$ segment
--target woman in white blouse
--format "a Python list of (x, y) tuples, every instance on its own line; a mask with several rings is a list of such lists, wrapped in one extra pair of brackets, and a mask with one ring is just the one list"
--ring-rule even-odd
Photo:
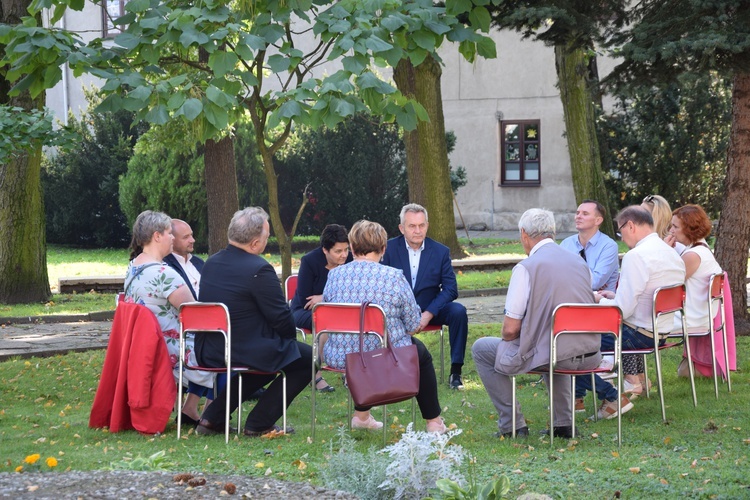
[[(665, 241), (674, 246), (676, 242), (685, 245), (685, 249), (680, 253), (686, 267), (686, 323), (688, 331), (693, 333), (709, 331), (713, 323), (713, 318), (709, 318), (709, 314), (707, 302), (709, 280), (712, 275), (722, 271), (705, 239), (710, 233), (712, 227), (710, 219), (700, 205), (686, 205), (674, 210), (670, 229)], [(707, 336), (691, 338), (691, 347), (696, 344), (712, 342), (714, 338)], [(683, 358), (677, 372), (681, 376), (688, 376), (687, 358)], [(695, 365), (707, 365), (708, 373), (712, 372), (711, 360), (705, 360), (697, 359), (693, 354), (693, 361)], [(711, 350), (702, 349), (703, 353)], [(700, 374), (699, 369), (695, 372)]]

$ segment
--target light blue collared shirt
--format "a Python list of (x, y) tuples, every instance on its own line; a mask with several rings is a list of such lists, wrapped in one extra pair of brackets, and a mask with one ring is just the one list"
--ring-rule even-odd
[(601, 290), (615, 291), (619, 275), (619, 252), (617, 244), (614, 240), (599, 231), (587, 242), (585, 249), (581, 244), (577, 233), (563, 240), (560, 244), (561, 247), (571, 252), (579, 254), (583, 249), (586, 256), (586, 261), (591, 271), (592, 277), (592, 290), (596, 291)]

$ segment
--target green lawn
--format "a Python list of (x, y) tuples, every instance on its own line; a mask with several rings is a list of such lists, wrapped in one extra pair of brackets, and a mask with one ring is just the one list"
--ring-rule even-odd
[[(739, 371), (733, 374), (733, 394), (720, 387), (720, 398), (715, 401), (710, 380), (698, 380), (698, 409), (692, 407), (688, 382), (676, 378), (677, 352), (666, 352), (664, 367), (668, 423), (663, 425), (657, 397), (639, 399), (623, 420), (623, 446), (619, 450), (616, 443), (616, 421), (587, 421), (579, 413), (578, 423), (583, 437), (571, 441), (557, 440), (553, 449), (539, 431), (547, 426), (547, 398), (544, 386), (537, 383), (538, 377), (520, 376), (518, 395), (532, 432), (527, 442), (495, 439), (496, 415), (476, 373), (469, 353), (464, 371), (465, 391), (453, 392), (441, 384), (439, 396), (446, 421), (464, 430), (452, 440), (473, 455), (473, 465), (465, 464), (463, 470), (481, 484), (502, 474), (510, 479), (512, 497), (531, 492), (544, 493), (556, 498), (747, 498), (749, 494), (750, 443), (749, 338), (738, 338)], [(242, 474), (321, 484), (321, 471), (327, 466), (337, 429), (346, 421), (346, 396), (339, 377), (328, 375), (337, 392), (319, 395), (316, 440), (310, 438), (310, 394), (306, 390), (290, 405), (289, 418), (297, 434), (272, 440), (235, 438), (226, 446), (222, 436), (202, 437), (190, 434), (177, 441), (173, 422), (161, 436), (143, 436), (133, 431), (111, 434), (104, 430), (89, 429), (87, 423), (104, 356), (104, 350), (42, 359), (12, 360), (0, 363), (0, 448), (3, 452), (0, 472), (13, 472), (28, 455), (39, 453), (43, 460), (54, 456), (59, 462), (56, 470), (93, 470), (126, 463), (131, 458), (164, 451), (169, 471)], [(389, 406), (389, 441), (395, 441), (411, 416), (410, 403)], [(358, 451), (381, 447), (382, 433), (353, 432)], [(500, 325), (471, 325), (469, 345), (483, 335), (497, 335)], [(438, 352), (436, 335), (422, 335), (434, 355)], [(425, 429), (420, 418), (416, 428)]]

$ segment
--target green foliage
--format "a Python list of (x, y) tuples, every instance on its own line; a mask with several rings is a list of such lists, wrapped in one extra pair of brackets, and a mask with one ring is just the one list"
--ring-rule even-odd
[(53, 116), (49, 110), (27, 110), (19, 107), (4, 105), (0, 105), (0, 144), (0, 163), (5, 163), (10, 157), (30, 152), (35, 148), (41, 146), (64, 147), (77, 142), (78, 138), (75, 131), (69, 127), (65, 127), (55, 130), (53, 124)]
[(482, 486), (471, 482), (466, 488), (462, 488), (457, 482), (447, 479), (439, 479), (436, 484), (437, 490), (429, 500), (493, 500), (506, 498), (510, 489), (510, 482), (505, 474), (498, 479), (490, 481)]
[(120, 178), (119, 193), (119, 203), (131, 226), (138, 214), (146, 209), (163, 211), (172, 217), (182, 219), (191, 225), (200, 248), (207, 240), (207, 220), (203, 157), (199, 153), (194, 136), (189, 133), (185, 123), (176, 121), (162, 126), (152, 126), (140, 139), (135, 147), (133, 156), (127, 167), (127, 172)]
[(309, 185), (309, 204), (297, 229), (301, 234), (319, 234), (326, 224), (337, 223), (350, 227), (356, 221), (364, 218), (380, 222), (390, 234), (396, 233), (400, 208), (407, 202), (407, 186), (404, 147), (398, 127), (381, 123), (360, 114), (332, 128), (313, 130), (306, 128), (300, 130), (277, 156), (275, 164), (279, 179), (280, 200), (282, 219), (290, 225), (299, 205), (302, 192)]
[[(148, 209), (164, 211), (172, 217), (182, 219), (189, 223), (193, 229), (197, 251), (205, 251), (208, 235), (203, 147), (198, 144), (198, 139), (189, 124), (177, 120), (161, 126), (153, 126), (136, 144), (133, 157), (120, 181), (119, 202), (131, 225), (141, 211)], [(248, 121), (241, 121), (236, 131), (234, 152), (237, 174), (240, 206), (256, 205), (267, 206), (267, 193), (262, 165), (258, 157), (252, 126)]]
[(90, 109), (77, 120), (71, 113), (68, 126), (78, 137), (75, 145), (51, 155), (44, 166), (42, 173), (42, 185), (44, 192), (47, 239), (50, 243), (60, 243), (86, 246), (113, 247), (126, 245), (130, 239), (130, 228), (118, 202), (119, 177), (126, 171), (134, 143), (144, 130), (144, 125), (133, 122), (133, 113), (125, 111), (102, 115), (91, 110), (99, 102), (92, 90), (86, 93), (90, 104)]
[[(466, 185), (467, 181), (467, 176), (465, 168), (462, 166), (453, 167), (449, 163), (451, 188), (454, 194), (462, 187)], [(455, 133), (452, 131), (446, 131), (446, 141), (447, 153), (450, 154), (455, 148), (457, 140)]]
[(731, 114), (731, 82), (714, 74), (701, 75), (684, 74), (675, 81), (657, 86), (647, 85), (623, 87), (616, 92), (617, 104), (615, 110), (601, 124), (601, 139), (606, 141), (609, 158), (605, 168), (608, 190), (613, 195), (612, 208), (640, 202), (648, 194), (660, 194), (676, 206), (692, 203), (701, 204), (711, 217), (718, 217), (722, 201)]
[[(365, 453), (356, 449), (356, 441), (348, 434), (345, 426), (340, 426), (337, 430), (335, 441), (331, 439), (328, 464), (321, 470), (322, 483), (328, 488), (350, 492), (363, 499), (374, 500), (388, 500), (393, 497), (391, 493), (379, 488), (380, 485), (385, 478), (385, 471), (389, 461), (385, 455), (378, 453), (376, 449), (372, 447)], [(334, 441), (337, 445), (334, 450)]]
[(746, 71), (750, 64), (750, 9), (745, 2), (734, 0), (650, 0), (634, 4), (632, 12), (634, 21), (627, 29), (614, 33), (609, 42), (625, 60), (615, 69), (615, 77), (622, 81), (638, 84), (673, 81), (682, 73), (698, 72), (703, 73), (713, 69), (724, 72), (737, 70)]
[(568, 45), (572, 48), (589, 48), (592, 41), (601, 41), (607, 31), (619, 28), (626, 22), (629, 3), (622, 0), (596, 1), (585, 0), (520, 0), (511, 2), (501, 2), (490, 8), (492, 25), (502, 29), (513, 29), (522, 33), (524, 38), (532, 38), (550, 45)]

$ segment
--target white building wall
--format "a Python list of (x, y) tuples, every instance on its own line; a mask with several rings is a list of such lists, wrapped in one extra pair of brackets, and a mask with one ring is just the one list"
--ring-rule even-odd
[[(519, 216), (528, 208), (543, 207), (556, 213), (558, 230), (569, 230), (573, 228), (572, 215), (576, 209), (569, 158), (564, 132), (563, 110), (556, 84), (554, 50), (540, 43), (521, 39), (516, 32), (503, 31), (491, 33), (497, 45), (498, 58), (490, 60), (479, 58), (472, 64), (463, 59), (454, 44), (445, 45), (439, 52), (445, 63), (441, 82), (446, 129), (454, 131), (457, 138), (456, 148), (451, 155), (451, 165), (464, 167), (467, 172), (467, 185), (458, 191), (457, 198), (466, 226), (483, 226), (495, 230), (516, 229)], [(533, 120), (540, 120), (541, 158), (541, 186), (500, 187), (500, 120)]]

